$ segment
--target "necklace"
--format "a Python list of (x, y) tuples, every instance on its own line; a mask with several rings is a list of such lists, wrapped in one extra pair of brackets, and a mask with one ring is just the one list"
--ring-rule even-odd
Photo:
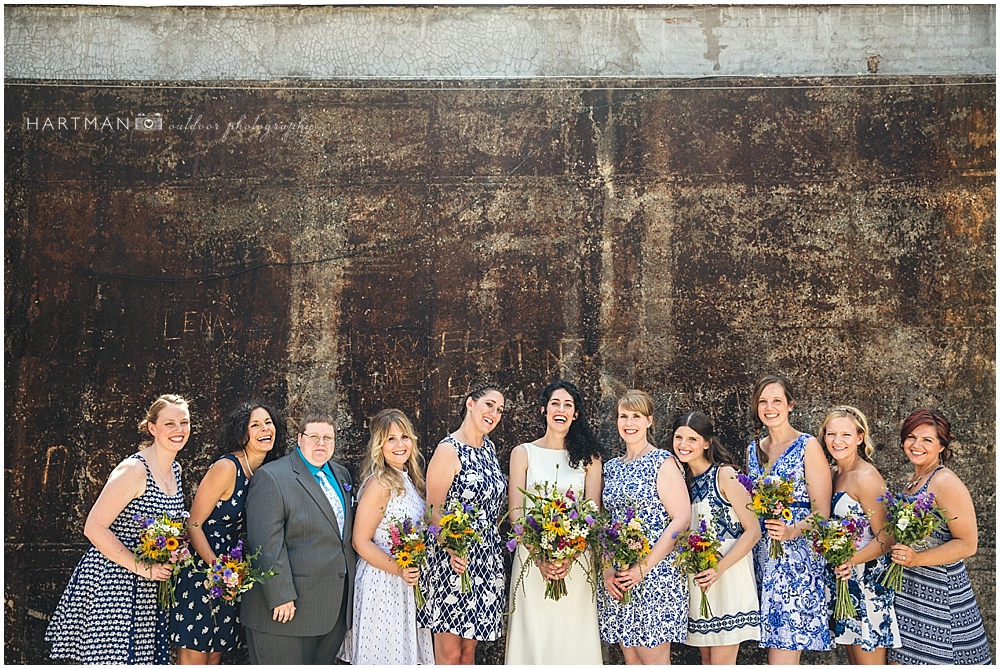
[(253, 475), (253, 471), (251, 466), (249, 460), (245, 447), (243, 449), (244, 460), (245, 459), (250, 476), (251, 478)]
[[(150, 456), (150, 461), (152, 462), (155, 469), (161, 480), (165, 485), (166, 490), (169, 491), (169, 484), (167, 480), (163, 475), (161, 470), (156, 462), (154, 457)], [(177, 494), (176, 493), (171, 494)]]
[(921, 480), (925, 476), (929, 473), (937, 468), (937, 464), (932, 467), (924, 472), (920, 474), (915, 479), (911, 480), (905, 484), (903, 489), (906, 491), (913, 489)]
[[(641, 458), (651, 450), (652, 446), (647, 442), (642, 451), (633, 458), (629, 459), (627, 457), (623, 459), (624, 462), (629, 463), (633, 462)], [(625, 455), (627, 456), (627, 451)]]

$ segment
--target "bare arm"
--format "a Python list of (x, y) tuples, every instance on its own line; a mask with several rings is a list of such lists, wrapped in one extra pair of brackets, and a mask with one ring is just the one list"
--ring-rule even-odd
[[(439, 523), (443, 515), (442, 511), (448, 491), (455, 477), (461, 470), (461, 462), (453, 445), (446, 442), (440, 442), (437, 447), (428, 465), (426, 482), (427, 486), (427, 499), (430, 521), (433, 525)], [(445, 549), (449, 551), (451, 568), (458, 574), (462, 574), (468, 566), (468, 560), (455, 556), (451, 549)]]
[(203, 525), (215, 508), (218, 501), (228, 499), (232, 496), (236, 481), (237, 469), (234, 463), (227, 459), (220, 459), (210, 467), (200, 484), (191, 507), (189, 522), (188, 535), (192, 545), (200, 556), (206, 563), (210, 564), (215, 560), (216, 556), (205, 534)]
[(758, 542), (762, 534), (759, 522), (756, 516), (750, 509), (751, 498), (745, 487), (735, 478), (737, 473), (732, 467), (720, 467), (718, 474), (718, 483), (723, 494), (733, 507), (734, 512), (742, 525), (744, 532), (730, 550), (718, 563), (717, 571), (721, 574), (748, 554)]
[(944, 468), (931, 481), (928, 490), (935, 494), (938, 505), (949, 520), (947, 524), (953, 538), (939, 546), (922, 551), (916, 551), (912, 548), (901, 544), (893, 545), (892, 556), (894, 562), (900, 563), (907, 567), (945, 565), (971, 556), (976, 553), (978, 546), (978, 532), (975, 511), (971, 496), (966, 486), (953, 471)]
[(371, 565), (393, 575), (401, 577), (409, 585), (413, 585), (419, 576), (419, 568), (415, 567), (404, 569), (398, 565), (393, 557), (373, 542), (374, 533), (385, 516), (385, 511), (391, 495), (391, 491), (383, 487), (377, 479), (373, 477), (365, 485), (356, 509), (352, 535), (353, 546), (358, 555)]
[(522, 508), (524, 500), (524, 494), (520, 491), (526, 487), (526, 476), (529, 463), (529, 458), (526, 447), (522, 444), (515, 447), (511, 453), (509, 465), (508, 519), (512, 526), (522, 518)]
[(599, 511), (602, 506), (603, 478), (603, 464), (600, 458), (596, 457), (586, 466), (585, 491), (585, 497), (595, 502)]
[[(830, 517), (830, 506), (832, 494), (832, 476), (822, 447), (815, 437), (810, 437), (806, 444), (805, 451), (805, 479), (811, 507), (811, 514), (820, 514), (826, 517)], [(781, 520), (766, 520), (765, 525), (770, 537), (783, 541), (803, 537), (803, 531), (809, 527), (809, 516), (793, 524), (789, 525)]]
[(172, 573), (172, 567), (165, 565), (155, 565), (142, 561), (138, 561), (133, 552), (128, 549), (110, 529), (111, 525), (131, 501), (144, 493), (146, 488), (146, 471), (142, 461), (130, 459), (119, 464), (112, 473), (87, 517), (84, 529), (85, 536), (105, 557), (129, 571), (146, 578), (159, 581), (166, 580)]

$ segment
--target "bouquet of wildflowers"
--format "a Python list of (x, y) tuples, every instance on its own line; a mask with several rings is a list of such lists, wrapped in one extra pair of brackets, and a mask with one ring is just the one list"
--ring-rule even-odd
[[(598, 511), (596, 503), (592, 500), (578, 497), (571, 487), (562, 495), (554, 484), (543, 482), (534, 484), (535, 493), (531, 493), (521, 489), (524, 497), (521, 520), (513, 525), (507, 547), (513, 553), (518, 543), (524, 546), (534, 561), (554, 562), (571, 559), (587, 550), (587, 540), (596, 522)], [(564, 579), (546, 582), (545, 597), (557, 601), (568, 592)], [(526, 561), (523, 565), (518, 583), (519, 585), (531, 563)]]
[[(778, 519), (788, 522), (793, 519), (791, 507), (795, 501), (794, 494), (794, 481), (775, 474), (769, 474), (759, 477), (749, 490), (751, 497), (751, 509), (759, 519)], [(773, 560), (784, 556), (784, 551), (780, 541), (770, 539), (770, 548), (769, 555)]]
[[(920, 546), (932, 532), (948, 521), (943, 511), (937, 504), (934, 494), (926, 491), (919, 494), (911, 501), (902, 495), (897, 496), (887, 490), (878, 500), (884, 502), (886, 509), (886, 526), (892, 533), (897, 543), (909, 546)], [(903, 565), (892, 562), (884, 573), (880, 582), (884, 586), (898, 592), (902, 586)]]
[[(481, 511), (477, 506), (465, 504), (458, 500), (454, 499), (446, 503), (443, 515), (438, 526), (431, 526), (428, 531), (435, 536), (442, 547), (453, 551), (456, 556), (467, 560), (470, 543), (482, 542), (482, 534), (473, 528), (472, 523)], [(471, 580), (467, 570), (461, 574), (461, 593), (465, 594), (471, 592)]]
[[(626, 507), (624, 522), (611, 520), (605, 515), (596, 532), (592, 533), (592, 540), (603, 567), (612, 566), (619, 571), (626, 569), (650, 554), (651, 547), (641, 520), (636, 516), (633, 508)], [(625, 590), (621, 601), (624, 606), (630, 603), (630, 591)]]
[[(394, 559), (397, 565), (404, 569), (412, 567), (422, 567), (426, 560), (427, 554), (427, 528), (421, 521), (414, 522), (408, 518), (403, 519), (391, 518), (389, 522), (390, 546), (390, 554)], [(425, 604), (425, 598), (418, 582), (413, 587), (417, 607), (422, 608)]]
[[(716, 566), (721, 558), (720, 550), (722, 546), (713, 518), (711, 523), (701, 518), (698, 528), (676, 533), (676, 550), (678, 554), (674, 561), (674, 565), (683, 573), (694, 575)], [(712, 615), (706, 592), (701, 590), (700, 617), (709, 619)]]
[[(854, 556), (861, 544), (865, 530), (870, 524), (864, 516), (849, 514), (843, 517), (833, 517), (828, 519), (819, 514), (815, 514), (809, 517), (810, 528), (803, 533), (811, 541), (814, 551), (825, 559), (833, 567), (842, 565)], [(857, 618), (857, 613), (849, 594), (848, 580), (837, 578), (834, 611), (834, 619)]]
[(140, 517), (137, 513), (132, 520), (139, 522), (142, 528), (137, 545), (133, 551), (137, 562), (142, 561), (155, 564), (165, 564), (172, 566), (172, 574), (167, 580), (159, 582), (158, 591), (158, 602), (165, 611), (169, 611), (176, 603), (175, 589), (177, 576), (182, 567), (193, 565), (193, 557), (190, 551), (187, 530), (188, 512), (165, 512), (153, 517)]
[(266, 578), (270, 578), (276, 575), (273, 569), (263, 572), (259, 569), (252, 566), (252, 560), (256, 559), (260, 552), (260, 548), (252, 555), (246, 556), (241, 538), (228, 554), (218, 554), (215, 560), (204, 569), (198, 571), (206, 576), (205, 586), (213, 600), (220, 598), (228, 602), (234, 601), (239, 595), (250, 590), (254, 584), (263, 582)]

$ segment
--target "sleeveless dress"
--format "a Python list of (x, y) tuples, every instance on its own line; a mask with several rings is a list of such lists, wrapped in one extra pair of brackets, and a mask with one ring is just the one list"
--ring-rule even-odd
[[(434, 663), (433, 638), (430, 630), (416, 625), (417, 606), (413, 589), (402, 578), (371, 565), (359, 556), (354, 588), (353, 628), (348, 633), (337, 657), (353, 665), (410, 665)], [(392, 496), (386, 506), (384, 516), (376, 528), (373, 537), (374, 543), (386, 553), (390, 553), (389, 525), (391, 521), (409, 519), (416, 523), (424, 518), (425, 503), (406, 472), (402, 474), (406, 494)], [(364, 485), (380, 485), (371, 476)]]
[[(701, 590), (695, 583), (693, 575), (688, 575), (690, 596), (689, 601), (687, 646), (721, 646), (737, 644), (746, 640), (758, 640), (760, 636), (760, 614), (753, 567), (753, 555), (751, 551), (722, 574), (707, 593), (711, 614), (708, 619), (700, 617)], [(693, 478), (691, 485), (692, 514), (691, 529), (698, 527), (702, 518), (708, 522), (713, 519), (722, 541), (721, 555), (725, 556), (744, 533), (744, 529), (730, 502), (723, 497), (718, 485), (719, 466), (713, 464), (707, 471)]]
[[(526, 549), (519, 545), (514, 559), (510, 597), (513, 608), (508, 627), (505, 664), (603, 664), (593, 587), (587, 580), (585, 565), (588, 558), (586, 554), (578, 556), (565, 579), (567, 594), (558, 601), (544, 598), (545, 581), (535, 564), (528, 566), (520, 587), (514, 592), (523, 564), (531, 560)], [(584, 495), (586, 472), (583, 467), (570, 468), (568, 451), (547, 449), (528, 443), (523, 445), (529, 455), (525, 489), (533, 493), (535, 483), (555, 483), (563, 494), (570, 486), (579, 497)]]
[[(991, 664), (991, 654), (980, 613), (963, 560), (944, 565), (904, 568), (902, 589), (896, 593), (895, 604), (902, 647), (888, 650), (887, 661), (902, 664)], [(943, 524), (928, 537), (926, 549), (938, 546), (953, 538), (947, 524)], [(927, 490), (930, 481), (942, 467), (938, 467), (915, 495), (902, 495), (911, 501), (919, 494)]]
[[(180, 572), (176, 594), (178, 604), (171, 612), (169, 628), (171, 644), (191, 650), (205, 652), (220, 652), (233, 649), (238, 645), (242, 631), (235, 602), (226, 602), (220, 598), (213, 603), (204, 585), (205, 573), (195, 574), (192, 568), (185, 568)], [(244, 512), (247, 488), (249, 481), (237, 456), (226, 454), (219, 458), (233, 461), (237, 468), (234, 490), (229, 499), (218, 501), (203, 528), (208, 541), (216, 555), (228, 554), (240, 538), (245, 539), (244, 522)], [(202, 558), (195, 553), (195, 569), (205, 569), (207, 565)], [(244, 545), (245, 554), (250, 555), (257, 548)]]
[[(833, 644), (829, 626), (827, 566), (825, 560), (814, 552), (808, 540), (802, 537), (782, 542), (784, 556), (777, 559), (769, 558), (769, 539), (765, 530), (760, 542), (755, 546), (754, 555), (760, 603), (761, 629), (760, 647), (790, 650), (833, 650)], [(802, 433), (775, 462), (770, 473), (795, 479), (794, 497), (796, 501), (792, 508), (793, 522), (800, 521), (812, 513), (805, 481), (805, 447), (810, 435)], [(748, 450), (749, 474), (754, 481), (765, 473), (758, 460), (756, 442), (751, 442)]]
[[(858, 618), (835, 620), (835, 643), (839, 645), (859, 645), (863, 651), (870, 652), (878, 648), (891, 648), (900, 646), (899, 630), (895, 612), (893, 591), (878, 583), (887, 567), (887, 557), (883, 555), (862, 565), (855, 565), (848, 585), (851, 598), (858, 614)], [(842, 490), (833, 496), (833, 516), (842, 517), (850, 514), (858, 516), (865, 515), (862, 505)], [(860, 549), (875, 539), (871, 527), (866, 527)], [(834, 602), (831, 597), (830, 612), (832, 616)], [(831, 582), (830, 587), (835, 587), (835, 582)]]
[(446, 495), (446, 503), (455, 500), (478, 506), (479, 512), (473, 526), (481, 533), (482, 542), (470, 545), (468, 571), (472, 584), (472, 592), (461, 594), (461, 578), (451, 569), (448, 553), (432, 541), (428, 556), (425, 594), (426, 604), (417, 614), (417, 624), (436, 633), (450, 633), (464, 638), (482, 641), (496, 641), (503, 632), (502, 614), (506, 604), (504, 589), (503, 543), (498, 530), (498, 520), (506, 508), (507, 481), (499, 464), (493, 443), (485, 437), (483, 447), (477, 448), (460, 442), (449, 435), (441, 441), (455, 446), (462, 469), (455, 477)]
[[(607, 643), (618, 643), (625, 647), (655, 647), (667, 642), (686, 642), (689, 600), (687, 576), (673, 566), (675, 553), (671, 552), (644, 577), (640, 584), (631, 590), (630, 604), (623, 604), (609, 595), (601, 578), (598, 593), (598, 613), (601, 637)], [(602, 496), (604, 508), (614, 521), (624, 522), (626, 508), (633, 507), (644, 525), (650, 545), (654, 544), (669, 524), (670, 519), (659, 498), (656, 487), (657, 475), (662, 464), (673, 456), (665, 450), (655, 448), (629, 463), (617, 457), (604, 464), (605, 485)]]
[[(90, 664), (168, 664), (169, 648), (167, 641), (167, 617), (157, 603), (158, 582), (138, 576), (108, 559), (91, 544), (75, 569), (51, 619), (44, 639), (52, 644), (50, 658)], [(176, 495), (168, 496), (157, 485), (142, 454), (134, 454), (127, 459), (139, 459), (146, 469), (146, 488), (142, 495), (130, 501), (109, 527), (129, 550), (136, 548), (142, 527), (138, 519), (155, 516), (165, 512), (180, 512), (185, 510), (179, 463), (171, 463), (177, 489)]]

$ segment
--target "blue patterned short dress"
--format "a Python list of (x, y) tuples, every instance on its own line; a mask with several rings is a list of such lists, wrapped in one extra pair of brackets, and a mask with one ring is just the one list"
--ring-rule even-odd
[[(902, 664), (992, 664), (991, 655), (983, 623), (964, 562), (959, 561), (944, 565), (904, 568), (902, 589), (896, 593), (895, 604), (902, 646), (888, 650), (887, 661)], [(953, 538), (947, 524), (943, 524), (928, 537), (926, 549), (938, 546)], [(915, 495), (901, 495), (910, 500), (926, 490), (939, 466)]]
[[(238, 616), (238, 605), (234, 602), (226, 602), (220, 598), (212, 602), (204, 585), (205, 579), (204, 573), (196, 574), (192, 568), (186, 568), (180, 573), (176, 592), (177, 606), (171, 611), (169, 627), (170, 643), (179, 647), (202, 652), (221, 652), (233, 649), (238, 645), (242, 632)], [(204, 524), (204, 532), (215, 554), (228, 554), (241, 537), (245, 540), (244, 515), (247, 488), (249, 481), (237, 456), (226, 454), (219, 459), (226, 459), (235, 463), (237, 470), (233, 494), (227, 500), (219, 500)], [(196, 553), (194, 568), (202, 570), (208, 566)], [(256, 547), (243, 546), (247, 555), (252, 554)]]
[[(672, 551), (646, 575), (637, 587), (632, 589), (629, 604), (623, 604), (609, 595), (601, 578), (598, 593), (598, 616), (601, 638), (608, 643), (618, 643), (625, 647), (655, 647), (667, 642), (684, 642), (687, 636), (688, 618), (688, 577), (673, 566), (674, 555)], [(654, 448), (644, 455), (628, 462), (616, 457), (606, 462), (603, 469), (605, 483), (602, 498), (604, 508), (614, 521), (624, 521), (626, 509), (631, 506), (644, 525), (651, 545), (655, 543), (671, 521), (657, 493), (656, 482), (660, 466), (673, 456), (667, 451)]]
[[(762, 540), (755, 546), (754, 553), (760, 603), (761, 635), (760, 647), (795, 651), (808, 650), (831, 651), (834, 647), (830, 631), (828, 602), (829, 598), (826, 561), (814, 552), (808, 540), (802, 537), (782, 542), (784, 555), (776, 559), (769, 558), (769, 538), (765, 530)], [(795, 503), (792, 508), (793, 522), (801, 521), (811, 513), (810, 501), (805, 482), (805, 448), (810, 435), (802, 433), (774, 463), (769, 473), (795, 479)], [(748, 451), (749, 476), (755, 480), (765, 473), (758, 459), (756, 442), (751, 442)]]
[[(854, 565), (848, 587), (852, 601), (858, 614), (858, 618), (835, 619), (834, 640), (837, 645), (858, 645), (863, 651), (871, 652), (878, 648), (897, 648), (901, 644), (895, 611), (893, 591), (881, 585), (880, 580), (888, 564), (887, 557), (883, 555), (862, 565)], [(839, 517), (849, 515), (864, 516), (864, 510), (860, 503), (842, 490), (833, 496), (833, 515)], [(860, 549), (875, 539), (871, 528), (867, 526)], [(830, 588), (836, 588), (835, 575), (830, 570)], [(830, 604), (831, 617), (834, 609), (834, 601), (831, 597)]]
[(499, 464), (493, 443), (485, 437), (483, 447), (476, 448), (458, 441), (449, 435), (441, 441), (455, 446), (462, 468), (455, 477), (446, 495), (446, 503), (456, 499), (479, 507), (480, 512), (474, 522), (475, 527), (481, 534), (483, 542), (470, 546), (467, 571), (472, 581), (472, 592), (461, 594), (461, 578), (451, 569), (448, 553), (433, 542), (427, 560), (425, 606), (417, 611), (417, 626), (431, 629), (434, 633), (450, 633), (464, 638), (482, 641), (496, 641), (503, 632), (502, 614), (506, 606), (502, 541), (498, 529), (498, 520), (507, 507), (507, 481)]
[[(169, 648), (167, 640), (167, 617), (157, 603), (157, 582), (139, 576), (111, 561), (91, 544), (77, 565), (52, 617), (44, 639), (52, 644), (50, 655), (53, 659), (74, 661), (86, 664), (168, 664)], [(135, 550), (142, 528), (138, 518), (152, 517), (165, 512), (183, 512), (184, 504), (179, 463), (173, 462), (172, 467), (177, 487), (176, 495), (168, 496), (158, 487), (142, 454), (133, 454), (129, 459), (139, 459), (146, 468), (146, 489), (143, 494), (129, 502), (109, 528), (128, 549)]]

